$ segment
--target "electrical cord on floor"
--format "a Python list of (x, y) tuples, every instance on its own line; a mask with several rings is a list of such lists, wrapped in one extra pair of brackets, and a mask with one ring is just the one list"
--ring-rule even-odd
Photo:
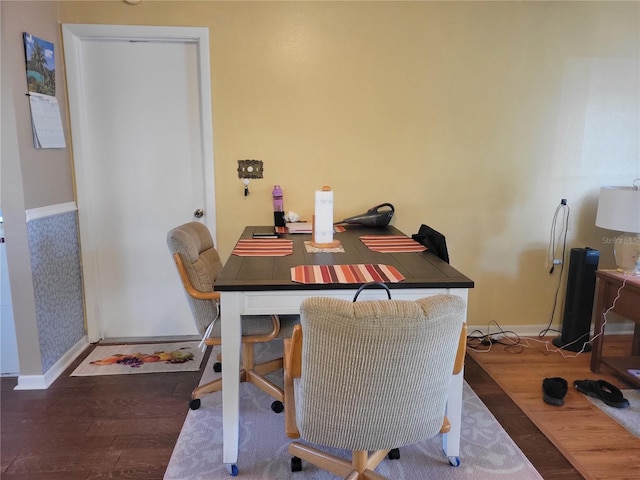
[[(507, 351), (511, 351), (521, 343), (520, 337), (514, 332), (509, 330), (505, 330), (495, 321), (491, 321), (487, 328), (487, 332), (485, 335), (481, 330), (477, 329), (473, 330), (467, 337), (467, 346), (472, 349), (479, 352), (487, 352), (491, 350), (492, 346), (496, 344), (504, 346)], [(491, 332), (490, 324), (494, 324), (497, 328), (497, 331)]]
[[(552, 264), (549, 272), (550, 276), (554, 273), (556, 265), (560, 264), (560, 269), (552, 307), (547, 327), (540, 331), (538, 337), (544, 337), (549, 332), (561, 333), (559, 330), (551, 328), (555, 315), (558, 302), (558, 296), (562, 281), (564, 270), (566, 251), (566, 242), (569, 223), (570, 208), (568, 206), (564, 198), (556, 209), (552, 222), (550, 246), (549, 251), (549, 255)], [(558, 245), (556, 245), (556, 225), (558, 221), (558, 215), (560, 211), (566, 210), (566, 214), (563, 218), (563, 223), (558, 236), (563, 236), (561, 257), (557, 257), (556, 252)]]
[[(486, 353), (490, 351), (495, 344), (503, 345), (506, 351), (513, 353), (519, 353), (523, 352), (525, 348), (534, 348), (530, 342), (542, 343), (545, 347), (544, 354), (556, 353), (560, 354), (563, 358), (574, 358), (583, 353), (587, 343), (591, 343), (594, 339), (604, 334), (604, 330), (607, 323), (607, 316), (610, 311), (614, 309), (617, 302), (620, 297), (620, 293), (627, 283), (626, 277), (622, 284), (617, 290), (617, 294), (611, 305), (602, 313), (603, 319), (603, 323), (599, 332), (591, 332), (592, 336), (589, 342), (584, 342), (581, 350), (567, 354), (565, 349), (554, 346), (550, 348), (551, 341), (545, 340), (539, 340), (535, 338), (522, 338), (513, 331), (506, 331), (495, 321), (490, 321), (486, 335), (479, 329), (473, 330), (467, 337), (467, 347), (479, 353)], [(491, 323), (497, 327), (497, 331), (491, 333), (490, 329)], [(571, 345), (579, 340), (579, 339), (563, 346)]]

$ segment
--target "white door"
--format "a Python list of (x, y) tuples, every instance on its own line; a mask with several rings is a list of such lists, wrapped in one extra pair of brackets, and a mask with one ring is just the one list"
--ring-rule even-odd
[(197, 333), (175, 266), (166, 245), (166, 233), (173, 227), (195, 219), (198, 208), (206, 213), (200, 218), (210, 229), (215, 240), (215, 228), (208, 30), (200, 28), (106, 26), (104, 25), (63, 25), (64, 48), (68, 82), (69, 99), (89, 340), (95, 341), (101, 338), (191, 335)]

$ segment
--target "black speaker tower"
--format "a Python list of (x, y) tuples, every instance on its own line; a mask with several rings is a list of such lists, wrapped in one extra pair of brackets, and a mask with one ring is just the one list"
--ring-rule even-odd
[(599, 260), (599, 251), (587, 247), (571, 249), (565, 301), (563, 322), (561, 336), (553, 340), (553, 344), (557, 347), (576, 352), (582, 351), (587, 352), (591, 351), (590, 339), (589, 337), (591, 322), (595, 288), (596, 277), (595, 273), (597, 269)]

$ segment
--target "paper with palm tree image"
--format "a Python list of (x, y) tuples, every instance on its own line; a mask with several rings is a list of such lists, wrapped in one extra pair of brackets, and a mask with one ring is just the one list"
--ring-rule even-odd
[(51, 96), (55, 96), (55, 67), (54, 44), (25, 32), (23, 35), (25, 47), (26, 67), (27, 83), (29, 92), (39, 93)]
[(54, 44), (25, 32), (23, 35), (25, 48), (27, 87), (28, 85), (32, 124), (33, 142), (35, 148), (65, 148), (66, 145), (59, 106), (55, 94), (55, 67)]

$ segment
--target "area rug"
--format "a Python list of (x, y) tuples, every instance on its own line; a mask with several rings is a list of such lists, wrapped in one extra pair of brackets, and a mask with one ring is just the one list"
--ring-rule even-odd
[[(452, 480), (457, 479), (480, 480), (499, 479), (538, 480), (542, 478), (465, 381), (463, 399), (463, 417), (460, 467), (451, 467), (442, 452), (440, 437), (399, 449), (402, 457), (398, 460), (385, 460), (375, 471), (393, 480)], [(303, 461), (303, 471), (294, 473), (290, 471), (290, 456), (286, 449), (290, 441), (284, 433), (284, 415), (273, 413), (270, 407), (272, 399), (252, 385), (244, 383), (240, 385), (240, 406), (239, 477), (254, 480), (333, 480), (337, 477)], [(164, 480), (219, 480), (231, 478), (222, 462), (222, 393), (217, 392), (203, 397), (200, 409), (189, 411), (164, 476)], [(281, 342), (271, 342), (269, 347), (256, 348), (256, 355), (261, 361), (278, 356), (281, 351)], [(218, 376), (210, 368), (218, 351), (216, 346), (212, 353), (201, 383), (210, 381)], [(282, 371), (269, 375), (270, 380), (282, 386)], [(331, 452), (347, 456), (347, 452), (334, 450)]]
[(140, 344), (132, 345), (98, 345), (69, 376), (119, 375), (126, 374), (196, 371), (200, 368), (204, 354), (198, 346), (198, 341), (185, 342)]
[(623, 395), (629, 402), (629, 407), (625, 408), (616, 408), (608, 406), (603, 401), (585, 395), (586, 398), (635, 436), (640, 438), (640, 389), (625, 389), (621, 391)]

